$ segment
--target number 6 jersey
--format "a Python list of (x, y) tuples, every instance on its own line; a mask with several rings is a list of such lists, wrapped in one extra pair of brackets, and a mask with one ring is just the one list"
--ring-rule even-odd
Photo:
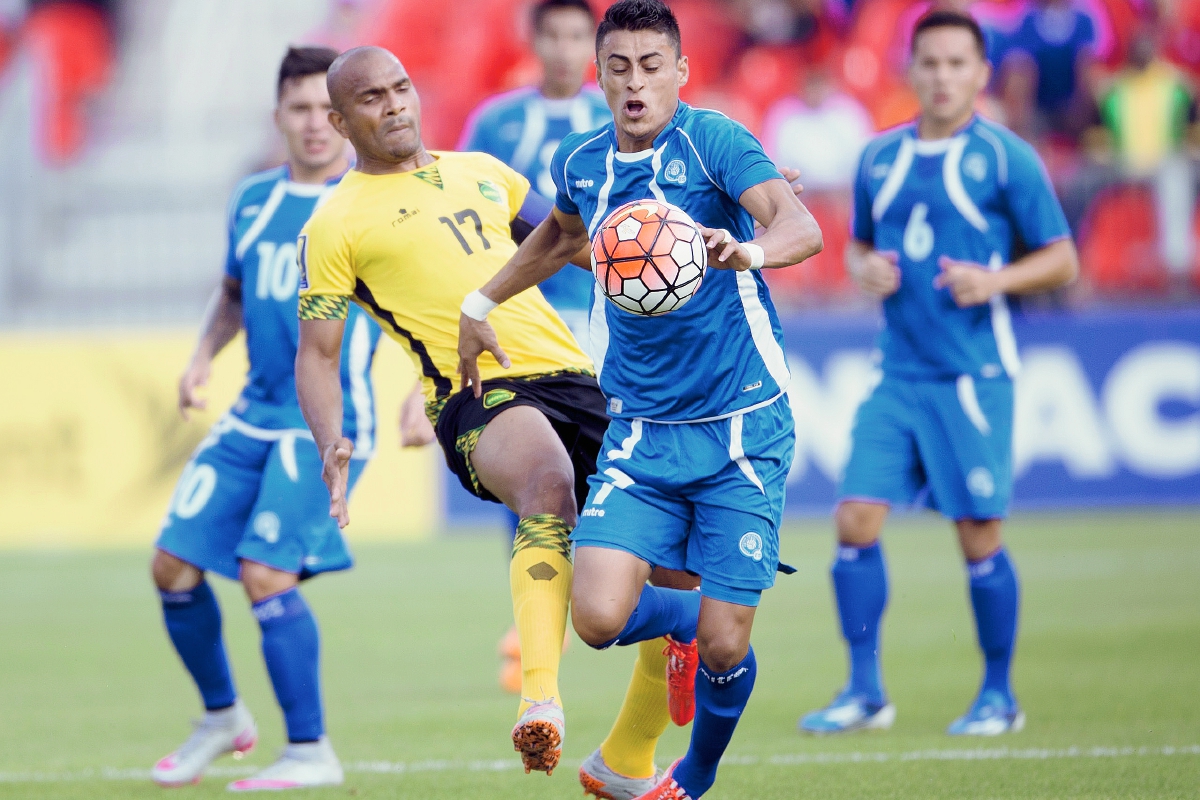
[(918, 140), (915, 122), (880, 135), (864, 151), (855, 183), (852, 232), (856, 239), (897, 256), (901, 277), (899, 289), (883, 302), (886, 324), (880, 340), (885, 375), (918, 380), (954, 379), (963, 374), (986, 378), (1015, 375), (1019, 365), (1006, 302), (1002, 295), (983, 305), (959, 309), (948, 289), (934, 289), (941, 256), (999, 269), (1009, 262), (1018, 241), (1033, 251), (1070, 235), (1067, 223), (1034, 148), (1000, 125), (975, 117), (954, 136), (938, 141)]
[[(435, 162), (414, 171), (379, 176), (351, 170), (300, 233), (297, 246), (300, 269), (300, 319), (344, 318), (349, 299), (361, 305), (410, 355), (423, 380), (427, 406), (436, 411), (459, 386), (457, 351), (460, 307), (465, 296), (491, 279), (517, 250), (510, 227), (531, 187), (526, 179), (491, 156), (477, 153), (434, 152)], [(512, 365), (505, 371), (488, 352), (477, 361), (483, 381), (565, 371), (590, 372), (593, 367), (562, 320), (534, 287), (505, 302), (488, 316)]]

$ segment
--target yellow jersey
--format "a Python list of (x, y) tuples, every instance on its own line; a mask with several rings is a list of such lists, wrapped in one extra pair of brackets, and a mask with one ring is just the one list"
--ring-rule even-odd
[[(433, 152), (434, 164), (408, 172), (373, 176), (352, 169), (303, 228), (297, 244), (300, 275), (301, 319), (344, 318), (349, 298), (358, 303), (408, 352), (423, 380), (427, 408), (433, 417), (460, 385), (457, 353), (460, 307), (467, 294), (485, 284), (504, 266), (518, 248), (509, 229), (531, 187), (525, 178), (493, 157), (482, 153)], [(567, 371), (591, 374), (592, 364), (557, 313), (535, 287), (508, 300), (488, 315), (500, 343), (513, 365), (505, 371), (490, 353), (481, 354), (478, 364), (482, 379), (511, 378)]]

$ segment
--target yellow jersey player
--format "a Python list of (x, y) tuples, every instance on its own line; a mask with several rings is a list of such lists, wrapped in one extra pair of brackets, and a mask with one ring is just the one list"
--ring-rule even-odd
[(419, 99), (404, 68), (390, 52), (379, 48), (356, 48), (342, 55), (330, 70), (331, 122), (355, 146), (359, 162), (305, 227), (297, 242), (301, 272), (300, 341), (296, 367), (299, 401), (323, 458), (331, 515), (347, 525), (346, 488), (353, 443), (343, 436), (338, 363), (345, 319), (351, 300), (367, 310), (410, 354), (423, 378), (427, 410), (448, 463), (465, 487), (481, 498), (504, 503), (520, 517), (510, 568), (512, 595), (523, 655), (522, 698), (512, 738), (527, 770), (552, 771), (559, 760), (564, 725), (557, 679), (572, 577), (569, 541), (608, 420), (591, 364), (565, 325), (536, 289), (515, 298), (491, 318), (509, 356), (503, 364), (484, 356), (480, 364), (479, 392), (462, 390), (468, 382), (458, 377), (458, 319), (464, 296), (494, 275), (516, 251), (516, 241), (550, 211), (521, 175), (485, 153), (426, 152), (420, 137)]

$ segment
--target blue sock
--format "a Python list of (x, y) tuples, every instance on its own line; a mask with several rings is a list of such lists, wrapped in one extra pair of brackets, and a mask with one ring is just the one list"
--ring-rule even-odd
[(981, 691), (992, 689), (999, 691), (1008, 698), (1012, 697), (1009, 674), (1016, 636), (1020, 592), (1017, 575), (1006, 550), (1002, 548), (986, 559), (968, 564), (970, 594), (975, 616), (979, 643), (985, 658), (985, 675)]
[(252, 609), (262, 629), (262, 649), (268, 672), (278, 701), (284, 715), (289, 743), (317, 741), (324, 732), (322, 704), (319, 679), (319, 634), (315, 618), (296, 586), (287, 591), (254, 604)]
[(178, 592), (160, 591), (164, 621), (169, 636), (176, 650), (200, 691), (206, 710), (212, 711), (232, 706), (237, 698), (223, 641), (221, 612), (215, 596), (207, 582), (203, 581), (190, 591)]
[(848, 644), (850, 660), (850, 676), (848, 687), (851, 692), (867, 696), (872, 701), (882, 703), (885, 699), (879, 659), (879, 625), (888, 600), (888, 581), (886, 567), (880, 543), (876, 542), (868, 547), (839, 546), (831, 572), (843, 634)]
[(678, 642), (689, 643), (695, 639), (701, 597), (699, 592), (658, 587), (647, 584), (643, 588), (638, 604), (617, 638), (603, 644), (597, 649), (602, 649), (617, 643), (627, 645), (668, 635)]
[(729, 743), (754, 686), (757, 670), (755, 655), (752, 646), (743, 660), (727, 672), (714, 674), (701, 660), (696, 679), (696, 709), (689, 748), (672, 775), (691, 798), (698, 798), (710, 788), (715, 780), (718, 764)]

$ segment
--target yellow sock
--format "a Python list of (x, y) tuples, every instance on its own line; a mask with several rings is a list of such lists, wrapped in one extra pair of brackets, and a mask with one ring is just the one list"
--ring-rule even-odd
[(518, 524), (510, 567), (510, 581), (514, 614), (520, 642), (522, 673), (521, 701), (518, 716), (533, 702), (553, 697), (562, 702), (558, 686), (558, 675), (568, 611), (572, 574), (568, 525), (559, 517), (547, 513), (523, 517)]
[(644, 778), (654, 775), (654, 759), (657, 741), (665, 731), (670, 720), (667, 702), (665, 639), (659, 638), (639, 643), (638, 655), (629, 687), (617, 718), (608, 736), (601, 746), (601, 755), (609, 768), (627, 777)]

